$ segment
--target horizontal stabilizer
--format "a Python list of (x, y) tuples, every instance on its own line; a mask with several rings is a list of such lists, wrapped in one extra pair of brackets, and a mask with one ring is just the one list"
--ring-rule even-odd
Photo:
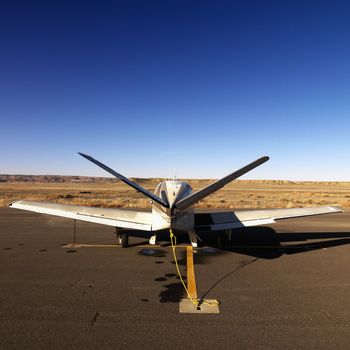
[(143, 188), (134, 182), (105, 165), (92, 157), (88, 155), (78, 152), (81, 156), (87, 159), (97, 165), (103, 169), (116, 177), (125, 183), (143, 194), (147, 197), (163, 206), (164, 207), (168, 208), (169, 204), (164, 201), (160, 198), (159, 197)]
[(196, 203), (204, 198), (220, 189), (230, 182), (241, 176), (260, 165), (269, 160), (269, 157), (265, 156), (260, 158), (244, 167), (211, 184), (206, 187), (175, 203), (175, 207), (180, 210), (183, 210)]

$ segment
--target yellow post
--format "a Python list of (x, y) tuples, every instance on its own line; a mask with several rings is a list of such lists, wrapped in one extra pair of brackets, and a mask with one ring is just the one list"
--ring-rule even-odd
[(188, 246), (187, 249), (187, 284), (188, 298), (197, 300), (197, 293), (195, 277), (194, 269), (193, 254), (193, 250), (192, 246)]

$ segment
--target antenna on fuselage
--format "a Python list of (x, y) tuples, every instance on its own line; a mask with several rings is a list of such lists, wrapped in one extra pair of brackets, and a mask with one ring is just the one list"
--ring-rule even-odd
[(174, 173), (173, 178), (173, 194), (175, 197), (176, 193), (175, 189), (176, 187), (176, 168), (174, 165), (173, 175)]

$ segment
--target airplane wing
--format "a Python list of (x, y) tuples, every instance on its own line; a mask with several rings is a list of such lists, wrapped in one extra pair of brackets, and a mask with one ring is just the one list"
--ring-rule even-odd
[(121, 228), (150, 231), (152, 228), (152, 221), (151, 212), (146, 212), (131, 210), (108, 208), (100, 208), (71, 205), (67, 205), (43, 202), (39, 202), (22, 200), (23, 201), (12, 202), (9, 207), (46, 214), (63, 217), (100, 224)]
[(321, 207), (302, 208), (282, 209), (245, 210), (205, 213), (195, 213), (195, 230), (198, 232), (204, 231), (221, 230), (269, 224), (273, 224), (276, 220), (301, 217), (325, 214), (341, 212), (342, 210), (338, 208), (329, 206), (323, 206)]

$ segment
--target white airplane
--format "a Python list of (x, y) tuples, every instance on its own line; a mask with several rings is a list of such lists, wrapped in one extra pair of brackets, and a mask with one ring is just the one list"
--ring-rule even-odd
[(228, 231), (232, 229), (267, 224), (273, 224), (275, 220), (340, 212), (339, 208), (327, 206), (308, 208), (278, 209), (243, 210), (208, 213), (195, 213), (194, 204), (220, 189), (227, 184), (267, 161), (269, 157), (265, 156), (253, 162), (198, 191), (193, 193), (190, 185), (184, 181), (169, 180), (159, 183), (155, 190), (154, 194), (88, 155), (79, 153), (82, 156), (105, 170), (150, 199), (152, 207), (151, 212), (109, 208), (100, 208), (21, 200), (10, 204), (9, 207), (25, 210), (111, 226), (115, 227), (119, 242), (124, 247), (128, 246), (128, 237), (136, 230), (147, 231), (150, 244), (155, 244), (157, 232), (171, 229), (176, 232), (187, 232), (189, 236), (192, 246), (197, 247), (198, 232), (206, 231)]

